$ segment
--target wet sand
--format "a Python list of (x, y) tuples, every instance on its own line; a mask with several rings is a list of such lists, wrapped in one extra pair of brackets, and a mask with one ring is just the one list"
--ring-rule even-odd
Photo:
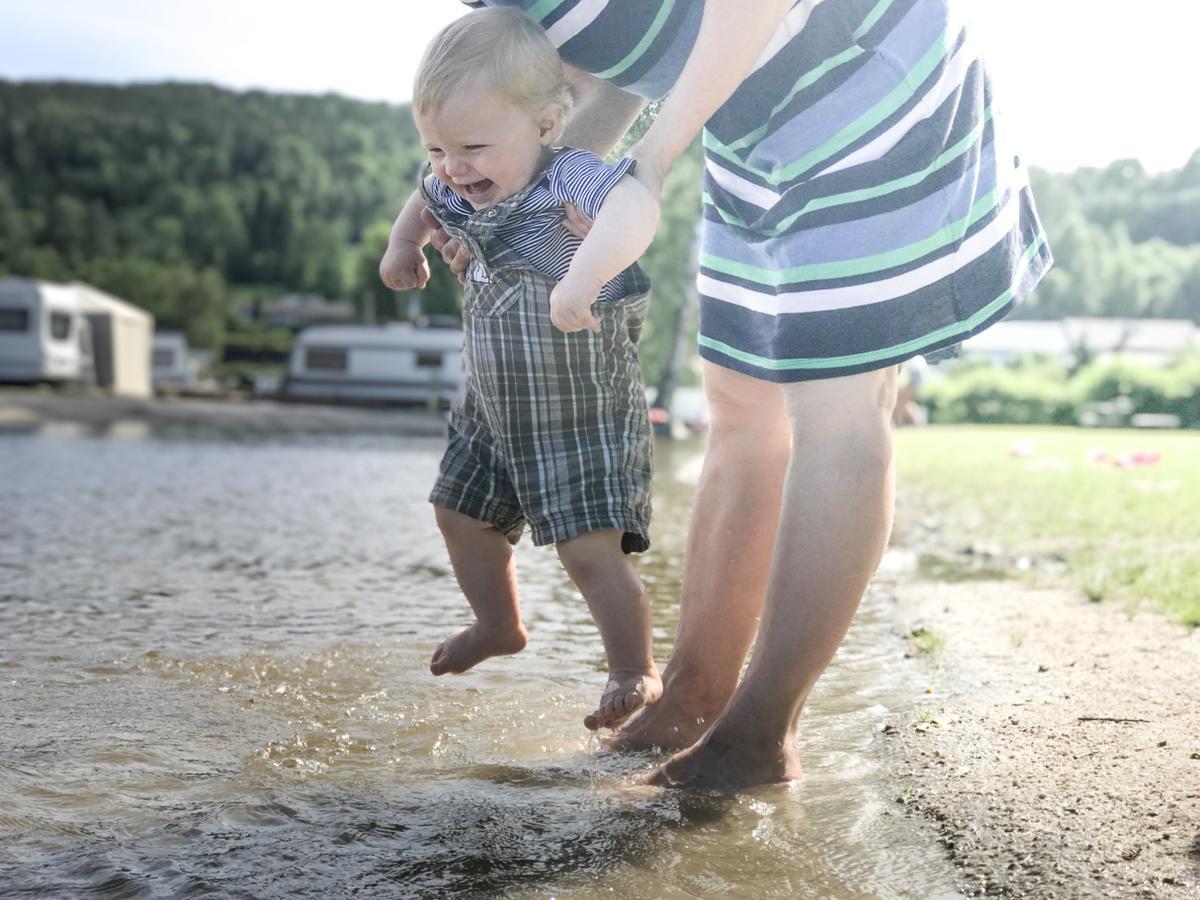
[[(897, 644), (909, 647), (914, 690), (913, 715), (888, 724), (880, 740), (896, 782), (897, 799), (910, 816), (934, 828), (959, 872), (960, 889), (968, 895), (1071, 898), (1096, 897), (1195, 898), (1200, 894), (1200, 631), (1191, 631), (1147, 610), (1134, 614), (1114, 604), (1095, 604), (1068, 590), (1036, 590), (1015, 580), (950, 583), (911, 582), (895, 588)], [(921, 628), (945, 642), (933, 652), (916, 652), (908, 635)]]

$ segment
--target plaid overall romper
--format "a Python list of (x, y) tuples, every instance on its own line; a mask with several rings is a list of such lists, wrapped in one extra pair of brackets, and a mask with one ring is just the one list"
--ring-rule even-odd
[(465, 217), (438, 203), (421, 182), (424, 201), (448, 232), (467, 248), (473, 260), (466, 274), (463, 311), (465, 390), (450, 411), (448, 444), (430, 502), (493, 525), (516, 543), (527, 521), (536, 545), (554, 544), (599, 529), (620, 529), (625, 553), (644, 551), (649, 545), (652, 436), (636, 347), (647, 311), (649, 280), (635, 265), (632, 291), (621, 300), (596, 302), (592, 310), (601, 323), (601, 331), (560, 332), (551, 322), (549, 298), (556, 280), (532, 268), (497, 235), (504, 224), (514, 225), (533, 184), (497, 205)]

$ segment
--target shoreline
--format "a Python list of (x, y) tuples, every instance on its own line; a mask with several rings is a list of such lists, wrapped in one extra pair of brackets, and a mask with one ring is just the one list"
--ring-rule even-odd
[(1130, 612), (1110, 603), (1092, 603), (1070, 590), (1034, 588), (1015, 580), (948, 583), (915, 580), (892, 585), (896, 627), (914, 687), (912, 715), (892, 717), (877, 740), (905, 815), (933, 831), (957, 870), (960, 888), (967, 896), (1184, 898), (1200, 896), (1200, 708), (1196, 701), (1200, 671), (1200, 634), (1151, 611)]
[[(1200, 628), (1190, 630), (1152, 611), (1130, 612), (1114, 603), (1089, 603), (1078, 591), (1033, 587), (1019, 579), (993, 580), (986, 569), (965, 580), (932, 580), (902, 563), (898, 571), (878, 573), (877, 586), (890, 600), (896, 653), (912, 687), (911, 709), (891, 715), (871, 746), (882, 762), (896, 811), (944, 848), (966, 896), (1182, 898), (1200, 896), (1200, 639)], [(0, 435), (64, 423), (101, 433), (214, 431), (234, 435), (360, 434), (442, 438), (445, 414), (412, 408), (361, 407), (182, 397), (133, 399), (0, 387)]]
[(35, 428), (54, 423), (69, 423), (100, 431), (119, 429), (132, 423), (155, 429), (206, 429), (243, 434), (368, 434), (407, 437), (444, 437), (446, 414), (421, 408), (298, 403), (259, 399), (223, 399), (176, 396), (158, 396), (142, 399), (6, 386), (0, 389), (0, 431)]

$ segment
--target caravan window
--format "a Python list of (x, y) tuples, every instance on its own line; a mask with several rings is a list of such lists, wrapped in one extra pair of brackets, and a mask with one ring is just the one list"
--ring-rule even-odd
[(50, 316), (50, 332), (53, 339), (58, 340), (66, 340), (70, 337), (71, 327), (71, 318), (69, 314), (60, 312), (52, 312)]
[(173, 348), (154, 348), (152, 352), (152, 367), (159, 369), (173, 369), (176, 364), (176, 356)]
[(347, 351), (343, 349), (312, 347), (306, 350), (305, 361), (306, 368), (316, 370), (347, 371)]
[(11, 332), (26, 332), (29, 327), (29, 313), (27, 309), (21, 308), (0, 308), (0, 331)]
[(418, 352), (416, 356), (416, 366), (420, 368), (441, 368), (442, 364), (443, 356), (440, 352)]

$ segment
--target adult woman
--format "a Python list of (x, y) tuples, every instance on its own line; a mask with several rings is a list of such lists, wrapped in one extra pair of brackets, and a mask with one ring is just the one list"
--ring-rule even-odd
[[(670, 92), (635, 153), (638, 177), (657, 192), (671, 164), (703, 126), (706, 159), (700, 347), (713, 425), (689, 530), (678, 632), (661, 699), (624, 727), (611, 742), (617, 749), (657, 746), (681, 749), (649, 779), (654, 783), (731, 789), (799, 776), (796, 740), (800, 707), (841, 642), (886, 545), (894, 504), (890, 423), (898, 362), (956, 343), (1004, 315), (1043, 276), (1051, 261), (1016, 158), (1001, 149), (991, 121), (990, 88), (969, 40), (941, 0), (489, 0), (471, 5), (515, 6), (542, 25), (575, 71), (577, 105), (563, 142), (605, 154), (617, 141), (647, 98)], [(754, 648), (744, 679), (738, 677), (753, 642)]]

